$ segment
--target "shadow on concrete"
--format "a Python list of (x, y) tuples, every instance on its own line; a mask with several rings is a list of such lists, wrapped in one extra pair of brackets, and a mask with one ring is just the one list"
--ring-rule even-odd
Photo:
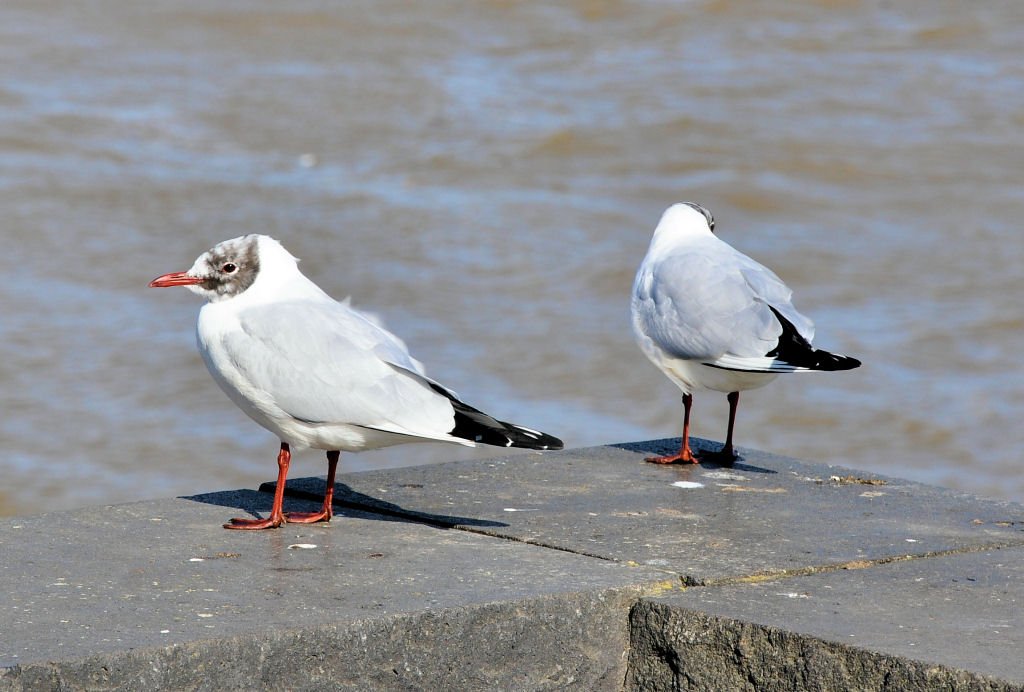
[[(235, 509), (238, 516), (248, 515), (254, 518), (263, 518), (269, 515), (272, 505), (272, 496), (249, 489), (221, 491), (187, 496), (179, 496), (178, 499)], [(292, 509), (285, 503), (285, 511)], [(310, 507), (301, 509), (314, 509)]]
[[(470, 517), (442, 514), (435, 514), (418, 510), (408, 509), (397, 504), (352, 489), (349, 485), (340, 482), (335, 484), (333, 503), (335, 507), (359, 510), (400, 520), (431, 525), (440, 528), (495, 528), (508, 527), (506, 523)], [(286, 487), (286, 496), (323, 502), (324, 481), (318, 478), (317, 477), (290, 479)], [(261, 493), (273, 494), (277, 482), (268, 482), (261, 485), (259, 489)]]
[[(428, 525), (445, 529), (459, 527), (494, 528), (509, 527), (506, 523), (452, 515), (442, 515), (406, 509), (398, 505), (353, 490), (343, 483), (336, 483), (333, 503), (335, 507), (358, 510), (385, 521), (403, 521)], [(269, 514), (276, 482), (268, 482), (261, 485), (258, 492), (246, 489), (209, 493), (179, 497), (181, 499), (237, 509), (255, 518), (261, 518)], [(322, 502), (323, 481), (315, 478), (290, 480), (286, 488), (285, 511), (289, 511), (288, 498)], [(319, 492), (308, 489), (311, 484), (319, 481)]]
[[(461, 516), (434, 514), (417, 510), (410, 510), (396, 504), (354, 490), (344, 483), (336, 483), (333, 505), (348, 508), (359, 509), (396, 518), (423, 523), (442, 528), (466, 527), (485, 528), (508, 527), (507, 523)], [(275, 485), (271, 482), (271, 491)], [(322, 495), (317, 498), (322, 499)]]
[[(776, 474), (776, 471), (743, 463), (744, 457), (740, 454), (732, 464), (728, 464), (714, 457), (721, 448), (723, 444), (700, 438), (690, 437), (691, 448), (698, 455), (705, 454), (709, 456), (700, 459), (699, 467), (711, 469), (725, 468), (752, 473)], [(657, 440), (612, 444), (607, 446), (633, 452), (657, 455), (666, 455), (678, 452), (681, 444), (681, 438), (665, 438)]]

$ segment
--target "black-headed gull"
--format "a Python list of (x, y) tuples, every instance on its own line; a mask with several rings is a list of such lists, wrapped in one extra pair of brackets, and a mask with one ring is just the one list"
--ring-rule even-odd
[[(214, 380), (245, 413), (281, 439), (278, 480), (270, 517), (263, 519), (233, 519), (226, 529), (260, 529), (276, 527), (286, 522), (310, 523), (330, 520), (335, 471), (341, 451), (360, 451), (413, 442), (440, 441), (475, 447), (475, 443), (542, 450), (562, 448), (562, 441), (550, 435), (498, 420), (462, 402), (455, 394), (425, 375), (422, 365), (410, 356), (404, 342), (346, 303), (335, 301), (299, 271), (296, 259), (277, 241), (265, 235), (247, 235), (220, 243), (200, 256), (188, 271), (162, 275), (151, 282), (150, 287), (184, 286), (209, 300), (200, 311), (197, 327), (198, 348)], [(282, 504), (292, 445), (326, 450), (328, 461), (327, 489), (321, 512), (283, 514)]]
[(633, 331), (643, 353), (683, 391), (684, 420), (681, 450), (677, 454), (646, 459), (656, 463), (698, 463), (689, 446), (689, 422), (693, 391), (712, 390), (727, 393), (730, 407), (727, 435), (723, 449), (715, 456), (727, 463), (734, 461), (733, 434), (739, 391), (765, 386), (780, 373), (846, 370), (860, 366), (857, 359), (812, 348), (814, 323), (796, 310), (790, 299), (792, 292), (775, 273), (715, 237), (712, 213), (695, 203), (678, 203), (665, 210), (634, 281), (631, 305)]

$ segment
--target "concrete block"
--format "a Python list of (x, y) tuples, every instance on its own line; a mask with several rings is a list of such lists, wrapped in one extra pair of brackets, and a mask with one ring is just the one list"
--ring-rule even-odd
[(903, 561), (861, 569), (840, 570), (799, 577), (700, 589), (640, 601), (631, 613), (632, 644), (626, 689), (747, 690), (1022, 690), (1024, 681), (1024, 548), (1014, 548)]
[[(392, 514), (624, 563), (650, 566), (678, 575), (687, 585), (712, 584), (758, 574), (793, 574), (841, 565), (976, 548), (1024, 544), (1024, 517), (1018, 504), (980, 499), (957, 492), (835, 466), (809, 463), (742, 448), (743, 459), (730, 469), (712, 464), (662, 466), (644, 462), (643, 456), (678, 448), (678, 439), (638, 443), (343, 475), (336, 486), (335, 498), (345, 506)], [(310, 498), (322, 497), (323, 479), (309, 478), (289, 481), (288, 490)], [(697, 448), (719, 445), (696, 439)]]
[[(219, 526), (228, 516), (269, 510), (270, 497), (262, 493), (240, 491), (11, 519), (0, 521), (0, 579), (5, 586), (0, 595), (0, 690), (192, 688), (203, 689), (364, 689), (367, 684), (385, 689), (436, 687), (448, 679), (463, 689), (487, 689), (529, 679), (532, 685), (619, 689), (624, 678), (628, 607), (642, 594), (664, 587), (664, 574), (471, 533), (353, 511), (342, 511), (330, 524), (294, 525), (265, 532), (230, 532)], [(293, 498), (287, 502), (295, 510), (311, 510), (315, 506)]]
[[(1024, 689), (1021, 657), (1024, 507), (833, 466), (807, 463), (744, 449), (736, 466), (655, 466), (642, 457), (671, 450), (679, 441), (661, 441), (344, 475), (337, 482), (338, 513), (330, 524), (291, 525), (265, 532), (231, 532), (220, 527), (227, 518), (268, 513), (272, 495), (245, 490), (0, 520), (0, 691), (100, 689), (511, 689)], [(286, 509), (311, 510), (318, 506), (323, 480), (290, 480)]]

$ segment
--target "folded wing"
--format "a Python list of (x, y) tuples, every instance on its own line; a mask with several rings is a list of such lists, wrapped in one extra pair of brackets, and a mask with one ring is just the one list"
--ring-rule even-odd
[(808, 343), (813, 336), (813, 324), (792, 306), (790, 289), (771, 271), (714, 238), (708, 242), (650, 261), (639, 274), (634, 289), (634, 314), (640, 330), (668, 355), (688, 360), (714, 360), (724, 356), (743, 358), (763, 358), (777, 347), (784, 328), (776, 314), (784, 314)]
[(346, 305), (332, 301), (317, 302), (299, 301), (248, 308), (238, 315), (242, 330), (226, 338), (224, 345), (230, 354), (248, 351), (246, 357), (234, 359), (239, 372), (257, 389), (267, 393), (274, 405), (292, 417), (310, 423), (341, 423), (436, 439), (447, 439), (455, 424), (455, 413), (448, 397), (435, 390), (401, 340)]

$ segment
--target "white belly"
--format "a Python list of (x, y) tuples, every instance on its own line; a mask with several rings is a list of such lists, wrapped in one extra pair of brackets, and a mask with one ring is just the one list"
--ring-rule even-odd
[(778, 374), (770, 373), (742, 372), (711, 367), (697, 361), (675, 360), (668, 360), (656, 363), (662, 371), (686, 393), (691, 393), (702, 390), (711, 390), (725, 393), (748, 390), (763, 387), (776, 378)]
[[(200, 340), (200, 351), (211, 375), (217, 384), (242, 411), (261, 426), (275, 434), (278, 438), (299, 449), (308, 448), (354, 452), (413, 442), (441, 441), (366, 427), (342, 423), (315, 423), (296, 419), (279, 407), (266, 393), (253, 388), (224, 355), (218, 352), (216, 345)], [(452, 438), (452, 442), (473, 446), (473, 442)]]

